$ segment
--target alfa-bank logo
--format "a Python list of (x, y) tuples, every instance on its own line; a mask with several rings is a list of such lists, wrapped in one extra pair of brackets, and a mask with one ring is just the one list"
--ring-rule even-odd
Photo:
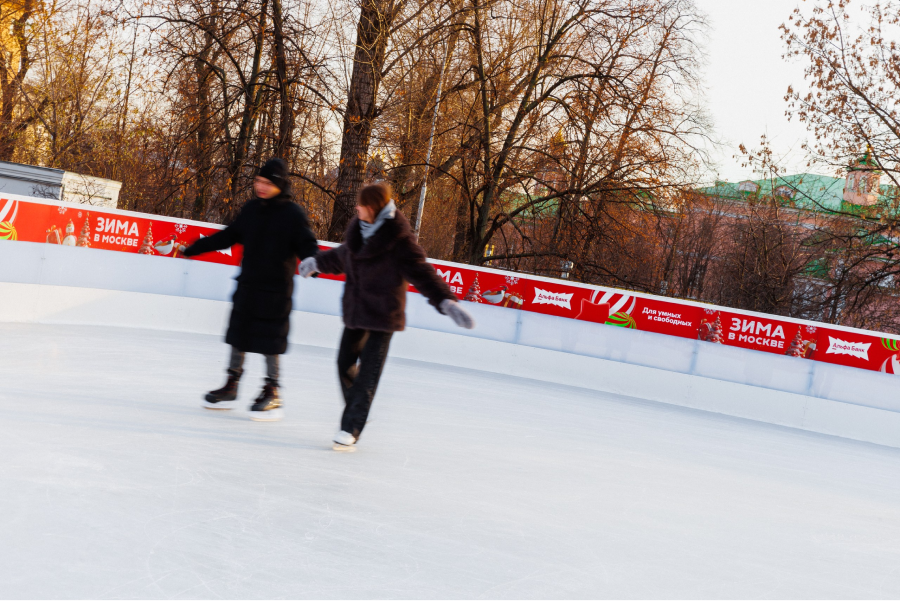
[(535, 296), (533, 304), (548, 304), (571, 310), (570, 302), (574, 294), (575, 293), (557, 293), (546, 291), (535, 287)]
[(868, 360), (868, 353), (871, 343), (857, 343), (844, 341), (840, 339), (829, 336), (830, 345), (826, 352), (828, 354), (844, 354), (859, 358), (864, 360)]

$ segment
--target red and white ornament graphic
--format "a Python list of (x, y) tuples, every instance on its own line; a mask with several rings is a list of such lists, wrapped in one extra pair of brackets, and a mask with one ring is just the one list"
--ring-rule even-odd
[(17, 240), (17, 233), (14, 224), (18, 211), (18, 201), (5, 199), (0, 199), (0, 240)]
[(879, 370), (880, 372), (895, 375), (900, 375), (900, 353), (895, 353), (884, 360)]
[(17, 214), (19, 201), (4, 199), (0, 199), (0, 217), (0, 221), (5, 221), (13, 223)]
[(591, 302), (595, 304), (610, 304), (609, 312), (610, 316), (619, 313), (630, 315), (634, 309), (636, 304), (636, 297), (629, 294), (618, 291), (609, 291), (595, 290), (591, 297)]
[(637, 323), (631, 314), (636, 305), (637, 298), (632, 295), (618, 291), (607, 291), (595, 290), (591, 296), (590, 301), (583, 300), (578, 318), (587, 321), (593, 321), (630, 329), (637, 329)]

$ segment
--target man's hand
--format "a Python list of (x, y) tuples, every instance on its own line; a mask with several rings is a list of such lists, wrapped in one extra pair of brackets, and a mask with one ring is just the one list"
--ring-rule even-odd
[(440, 303), (440, 308), (441, 312), (448, 316), (453, 320), (455, 324), (466, 329), (473, 329), (475, 326), (475, 322), (471, 315), (461, 307), (457, 301), (446, 299)]
[(316, 261), (314, 257), (308, 257), (301, 262), (299, 266), (298, 272), (301, 277), (307, 278), (314, 274), (318, 272), (318, 269)]

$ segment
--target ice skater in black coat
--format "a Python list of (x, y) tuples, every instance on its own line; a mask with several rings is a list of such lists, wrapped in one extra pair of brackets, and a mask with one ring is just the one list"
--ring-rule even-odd
[(280, 159), (271, 159), (260, 169), (254, 181), (254, 197), (245, 204), (235, 220), (225, 229), (211, 236), (199, 240), (185, 250), (184, 255), (189, 257), (242, 244), (244, 253), (225, 343), (232, 346), (227, 382), (223, 388), (207, 393), (205, 407), (212, 409), (230, 409), (230, 403), (236, 399), (245, 353), (265, 354), (267, 367), (266, 384), (251, 408), (251, 419), (258, 421), (274, 421), (282, 417), (278, 378), (279, 374), (278, 356), (286, 352), (292, 306), (293, 278), (299, 261), (316, 254), (318, 245), (303, 209), (292, 201), (286, 163)]
[(427, 261), (424, 250), (419, 246), (407, 220), (396, 208), (390, 197), (390, 188), (385, 182), (366, 186), (360, 191), (357, 208), (358, 217), (351, 220), (346, 230), (343, 245), (304, 260), (300, 266), (299, 274), (306, 278), (316, 272), (331, 274), (345, 274), (346, 279), (342, 301), (344, 328), (337, 361), (340, 383), (345, 402), (340, 431), (334, 436), (335, 450), (352, 451), (364, 427), (385, 362), (392, 334), (405, 328), (405, 308), (408, 283), (412, 284), (438, 311), (451, 317), (457, 325), (471, 329), (475, 324), (470, 315), (460, 307), (453, 292)]

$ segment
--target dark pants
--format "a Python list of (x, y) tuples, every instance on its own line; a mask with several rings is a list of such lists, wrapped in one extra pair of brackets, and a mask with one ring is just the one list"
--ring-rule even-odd
[(345, 402), (345, 408), (341, 422), (341, 429), (358, 438), (365, 425), (387, 356), (392, 333), (368, 330), (345, 328), (343, 332), (337, 361), (338, 365), (338, 373)]
[[(270, 384), (278, 388), (279, 368), (279, 355), (265, 355), (267, 371), (266, 381)], [(245, 353), (232, 346), (229, 364), (229, 372), (238, 377), (240, 377), (243, 371), (243, 365)]]

